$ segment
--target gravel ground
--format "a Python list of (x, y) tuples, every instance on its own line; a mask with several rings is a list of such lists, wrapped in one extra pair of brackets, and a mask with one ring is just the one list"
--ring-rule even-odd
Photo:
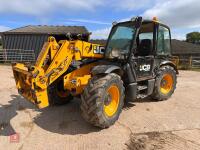
[[(17, 94), (11, 68), (10, 66), (2, 66), (1, 64), (0, 69), (0, 147), (6, 150), (13, 150), (40, 149), (44, 150), (67, 149), (73, 150), (74, 149), (92, 149), (104, 149), (119, 150), (123, 149), (140, 150), (153, 150), (157, 149), (176, 150), (187, 150), (189, 149), (200, 150), (200, 144), (200, 72), (188, 71), (180, 71), (177, 88), (174, 95), (167, 101), (158, 102), (154, 102), (149, 98), (141, 100), (137, 100), (133, 103), (126, 104), (122, 113), (118, 121), (110, 128), (101, 130), (85, 122), (81, 117), (79, 107), (80, 100), (76, 99), (64, 106), (56, 107), (51, 107), (40, 110), (34, 107), (33, 105)], [(10, 135), (17, 133), (20, 137), (18, 142), (11, 142)]]

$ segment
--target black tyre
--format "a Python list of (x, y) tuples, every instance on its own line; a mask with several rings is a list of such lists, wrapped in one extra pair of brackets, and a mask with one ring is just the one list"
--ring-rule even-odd
[(48, 93), (49, 101), (50, 105), (61, 105), (66, 104), (73, 99), (73, 97), (70, 93), (69, 91), (64, 90), (63, 83), (63, 82), (64, 81), (60, 80), (56, 82), (51, 85), (50, 86), (48, 89)]
[(155, 84), (154, 91), (152, 95), (152, 97), (153, 99), (161, 101), (162, 100), (166, 100), (171, 97), (174, 92), (176, 88), (177, 80), (176, 72), (173, 67), (169, 66), (164, 66), (162, 67), (158, 70), (156, 79)]
[(102, 128), (106, 128), (114, 124), (116, 120), (118, 120), (120, 114), (122, 110), (124, 103), (124, 88), (123, 83), (121, 79), (117, 74), (112, 73), (102, 77), (98, 77), (96, 76), (91, 79), (88, 84), (84, 90), (83, 94), (81, 96), (81, 109), (83, 118), (88, 122), (94, 125)]

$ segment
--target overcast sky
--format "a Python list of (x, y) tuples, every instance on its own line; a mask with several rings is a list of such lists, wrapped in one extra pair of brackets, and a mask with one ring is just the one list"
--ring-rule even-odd
[(172, 37), (179, 39), (185, 39), (185, 34), (192, 31), (200, 31), (200, 0), (132, 0), (33, 0), (35, 1), (27, 0), (0, 0), (0, 31), (4, 31), (15, 28), (27, 25), (83, 25), (87, 27), (89, 31), (93, 33), (91, 38), (107, 38), (111, 25), (113, 21), (128, 20), (132, 17), (137, 16), (142, 16), (145, 18), (152, 18), (156, 15), (160, 21), (170, 26), (172, 30)]

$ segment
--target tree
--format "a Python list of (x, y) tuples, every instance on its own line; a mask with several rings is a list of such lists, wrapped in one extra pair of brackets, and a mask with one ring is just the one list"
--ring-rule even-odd
[(186, 36), (186, 41), (189, 42), (193, 43), (200, 44), (200, 32), (190, 32), (192, 33), (188, 33)]

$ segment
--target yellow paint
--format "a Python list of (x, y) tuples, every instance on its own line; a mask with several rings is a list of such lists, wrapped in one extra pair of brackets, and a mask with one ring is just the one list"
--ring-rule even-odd
[(76, 89), (75, 93), (71, 93), (74, 95), (77, 95), (82, 93), (83, 89), (88, 83), (89, 79), (91, 78), (91, 74), (90, 72), (93, 67), (99, 64), (100, 63), (90, 63), (92, 64), (85, 65), (82, 67), (73, 71), (65, 76), (64, 79), (64, 88), (70, 91), (73, 91), (71, 90)]
[(165, 94), (166, 95), (172, 90), (173, 86), (173, 79), (172, 75), (168, 74), (167, 74), (165, 75), (164, 75), (162, 80), (161, 81), (160, 89), (161, 93)]
[(110, 100), (109, 104), (105, 105), (107, 104), (104, 104), (104, 110), (105, 114), (109, 117), (112, 117), (117, 111), (119, 105), (120, 97), (120, 93), (118, 87), (115, 85), (113, 85), (109, 87), (107, 91), (107, 94), (110, 96), (108, 96)]
[[(95, 51), (95, 48), (101, 46), (99, 45), (90, 43), (78, 40), (74, 41), (70, 41), (64, 40), (60, 41), (57, 43), (54, 37), (49, 37), (48, 42), (45, 43), (40, 53), (36, 62), (35, 66), (31, 66), (32, 70), (30, 71), (26, 65), (18, 63), (13, 66), (13, 70), (17, 88), (21, 91), (23, 91), (22, 94), (25, 98), (34, 103), (40, 108), (48, 107), (49, 103), (47, 91), (48, 86), (54, 82), (59, 78), (66, 72), (68, 71), (69, 67), (73, 61), (80, 61), (86, 58), (103, 58), (103, 54), (101, 54)], [(85, 65), (78, 69), (68, 74), (64, 78), (64, 86), (66, 90), (73, 91), (73, 95), (81, 94), (85, 86), (88, 82), (91, 77), (90, 70), (98, 63), (90, 63), (92, 64)], [(74, 83), (71, 81), (77, 81)], [(75, 88), (75, 93), (74, 91)]]

